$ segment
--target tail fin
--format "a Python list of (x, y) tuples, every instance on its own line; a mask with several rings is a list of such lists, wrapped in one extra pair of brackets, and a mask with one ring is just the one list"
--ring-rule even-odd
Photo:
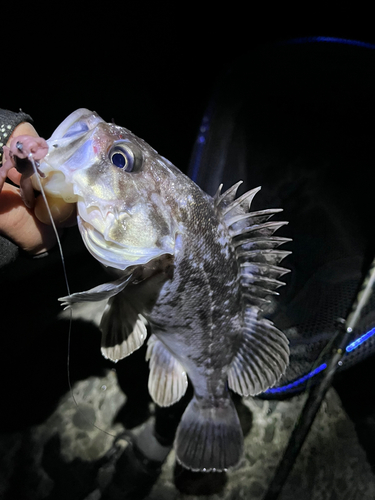
[(185, 467), (194, 471), (222, 471), (237, 464), (242, 456), (243, 448), (243, 436), (237, 413), (229, 394), (223, 406), (214, 406), (206, 400), (199, 400), (194, 396), (183, 415), (177, 431), (175, 442), (176, 459)]

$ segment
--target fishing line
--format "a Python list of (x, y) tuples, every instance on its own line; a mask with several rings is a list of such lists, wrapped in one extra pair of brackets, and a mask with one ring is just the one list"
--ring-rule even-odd
[[(37, 179), (38, 185), (46, 207), (57, 241), (62, 264), (65, 283), (69, 297), (71, 294), (67, 274), (65, 260), (60, 239), (44, 190), (32, 152), (28, 152), (28, 157), (33, 167), (34, 172)], [(87, 418), (79, 406), (74, 394), (71, 382), (70, 371), (70, 353), (71, 343), (72, 319), (72, 306), (69, 309), (69, 323), (67, 353), (67, 375), (69, 390), (72, 398), (79, 412), (84, 420), (91, 425), (100, 431), (110, 436), (115, 438), (115, 435), (101, 428)]]

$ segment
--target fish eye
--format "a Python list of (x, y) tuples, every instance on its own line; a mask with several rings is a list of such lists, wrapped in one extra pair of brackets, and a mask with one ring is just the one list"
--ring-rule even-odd
[(122, 141), (113, 145), (109, 152), (109, 158), (112, 164), (118, 168), (123, 170), (127, 172), (132, 172), (136, 171), (140, 168), (141, 162), (141, 154), (136, 147), (132, 145), (131, 148), (129, 143), (124, 141), (123, 143)]
[(119, 168), (124, 169), (125, 167), (125, 171), (132, 171), (131, 164), (130, 164), (127, 156), (124, 152), (120, 151), (116, 151), (114, 152), (113, 152), (110, 158), (113, 165), (114, 165)]

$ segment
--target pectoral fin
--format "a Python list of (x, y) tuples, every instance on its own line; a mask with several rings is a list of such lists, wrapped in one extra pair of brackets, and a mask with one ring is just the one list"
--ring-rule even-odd
[(128, 303), (121, 293), (120, 295), (110, 298), (102, 316), (100, 327), (102, 334), (102, 338), (101, 351), (104, 357), (115, 362), (129, 355), (142, 346), (147, 336), (146, 319)]
[(259, 316), (259, 310), (256, 308), (250, 308), (246, 311), (245, 318), (246, 323), (243, 332), (243, 339), (236, 356), (233, 361), (228, 373), (228, 385), (234, 391), (243, 396), (253, 396), (262, 392), (273, 386), (285, 371), (288, 363), (289, 355), (288, 341), (284, 334), (275, 327), (272, 322)]
[(148, 386), (151, 397), (159, 406), (170, 406), (179, 400), (185, 393), (187, 388), (188, 382), (186, 373), (183, 367), (180, 363), (170, 352), (165, 346), (155, 335), (151, 335), (148, 344), (148, 348), (146, 356), (146, 360), (150, 360), (150, 370)]
[(133, 274), (125, 277), (122, 277), (115, 281), (107, 283), (104, 283), (86, 291), (74, 293), (70, 295), (57, 299), (62, 302), (62, 306), (66, 309), (70, 307), (75, 303), (80, 302), (86, 302), (84, 301), (93, 302), (100, 301), (111, 298), (113, 296), (121, 292), (133, 279)]

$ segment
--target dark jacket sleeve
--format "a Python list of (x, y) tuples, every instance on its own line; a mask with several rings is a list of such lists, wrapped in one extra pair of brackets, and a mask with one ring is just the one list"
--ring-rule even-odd
[[(8, 110), (0, 109), (0, 169), (2, 163), (3, 147), (7, 142), (9, 138), (16, 126), (25, 121), (32, 122), (32, 118), (21, 110), (17, 113)], [(11, 264), (18, 256), (19, 250), (16, 245), (0, 235), (0, 272), (5, 267)]]

